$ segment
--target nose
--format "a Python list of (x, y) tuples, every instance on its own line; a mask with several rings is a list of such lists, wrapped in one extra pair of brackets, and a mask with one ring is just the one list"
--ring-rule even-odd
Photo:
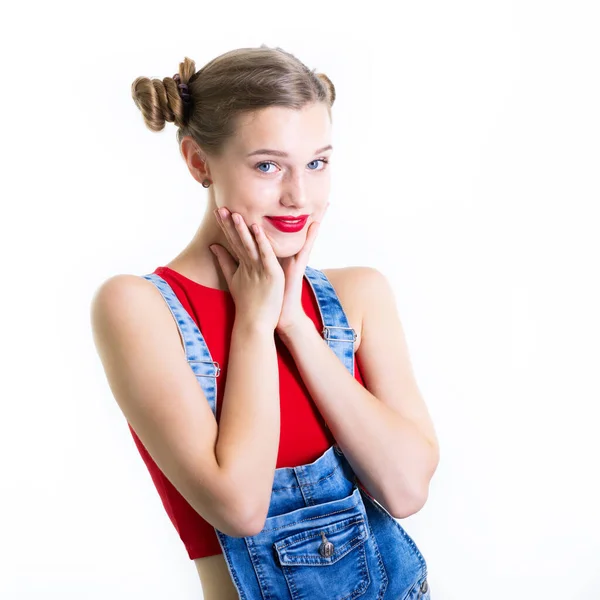
[(294, 207), (303, 208), (307, 203), (307, 187), (302, 173), (292, 174), (285, 178), (282, 184), (281, 191), (281, 204), (287, 207)]

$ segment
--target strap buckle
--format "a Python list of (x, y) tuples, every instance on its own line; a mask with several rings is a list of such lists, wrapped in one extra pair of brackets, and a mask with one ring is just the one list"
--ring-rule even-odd
[(214, 367), (215, 365), (216, 370), (216, 374), (212, 375), (198, 374), (195, 375), (197, 376), (208, 377), (212, 377), (216, 378), (220, 375), (221, 371), (221, 369), (217, 361), (205, 360), (189, 360), (188, 363), (212, 363)]
[(322, 331), (322, 334), (326, 340), (335, 339), (329, 336), (329, 329), (338, 329), (351, 330), (353, 333), (353, 339), (349, 340), (344, 340), (336, 339), (333, 341), (350, 342), (354, 343), (357, 339), (356, 331), (352, 327), (332, 326), (325, 326)]

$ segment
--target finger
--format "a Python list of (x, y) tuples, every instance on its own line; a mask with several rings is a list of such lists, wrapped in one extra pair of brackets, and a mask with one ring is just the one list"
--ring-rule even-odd
[(210, 248), (217, 260), (219, 264), (228, 285), (230, 287), (231, 279), (237, 269), (237, 264), (227, 249), (218, 244), (213, 244)]
[[(232, 235), (231, 231), (232, 227), (229, 216), (223, 217), (220, 212), (221, 209), (216, 209), (216, 218), (218, 223), (223, 231), (228, 243), (231, 252), (239, 263), (243, 254), (237, 246), (234, 240), (234, 234)], [(229, 213), (227, 210), (227, 216)]]
[(225, 232), (232, 247), (240, 259), (243, 259), (245, 264), (248, 264), (248, 256), (240, 237), (236, 229), (236, 224), (233, 219), (233, 214), (227, 209), (227, 215), (222, 219)]
[(253, 230), (263, 264), (273, 273), (278, 267), (281, 268), (274, 251), (271, 243), (268, 239), (263, 229), (257, 224), (253, 224), (251, 228)]
[(317, 221), (312, 222), (308, 232), (306, 240), (304, 245), (298, 254), (298, 260), (307, 262), (315, 240), (317, 236), (320, 225), (321, 224)]
[(231, 217), (234, 224), (234, 228), (246, 252), (253, 262), (260, 262), (260, 257), (258, 248), (256, 242), (242, 216), (238, 213), (232, 213)]

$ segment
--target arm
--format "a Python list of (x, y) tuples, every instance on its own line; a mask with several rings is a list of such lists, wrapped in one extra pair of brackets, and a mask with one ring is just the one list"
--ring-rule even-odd
[(152, 283), (136, 276), (120, 275), (107, 280), (96, 293), (92, 301), (91, 316), (94, 339), (111, 391), (124, 415), (160, 469), (193, 508), (212, 525), (228, 535), (252, 535), (261, 528), (268, 506), (279, 439), (278, 370), (273, 332), (259, 331), (237, 320), (234, 327), (220, 429), (205, 396), (186, 360), (177, 326), (161, 295)]
[(360, 268), (348, 270), (349, 288), (359, 295), (363, 313), (362, 338), (358, 353), (367, 390), (350, 374), (316, 329), (313, 322), (307, 317), (281, 335), (282, 339), (289, 349), (311, 395), (355, 472), (368, 491), (396, 518), (402, 518), (420, 510), (426, 500), (429, 482), (438, 464), (439, 452), (433, 427), (411, 371), (406, 345), (391, 290), (382, 275), (374, 269)]
[(269, 507), (279, 445), (280, 429), (279, 377), (276, 348), (273, 330), (264, 331), (236, 316), (232, 335), (225, 390), (220, 418), (216, 455), (217, 462), (236, 487), (236, 494), (251, 507), (256, 506), (251, 512), (256, 518), (252, 528), (257, 533), (261, 530)]

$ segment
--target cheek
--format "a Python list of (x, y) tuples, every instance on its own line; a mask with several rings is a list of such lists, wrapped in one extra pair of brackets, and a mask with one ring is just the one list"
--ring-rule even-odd
[(255, 212), (259, 212), (262, 205), (267, 205), (269, 201), (268, 189), (260, 182), (257, 183), (256, 179), (249, 177), (231, 175), (233, 176), (220, 182), (220, 196), (219, 201), (233, 212), (238, 212), (243, 215), (249, 215)]
[(241, 203), (252, 204), (256, 202), (264, 201), (270, 197), (277, 195), (277, 187), (272, 180), (253, 175), (252, 170), (241, 168), (236, 172), (232, 172), (227, 179), (227, 192), (232, 198), (238, 198)]

